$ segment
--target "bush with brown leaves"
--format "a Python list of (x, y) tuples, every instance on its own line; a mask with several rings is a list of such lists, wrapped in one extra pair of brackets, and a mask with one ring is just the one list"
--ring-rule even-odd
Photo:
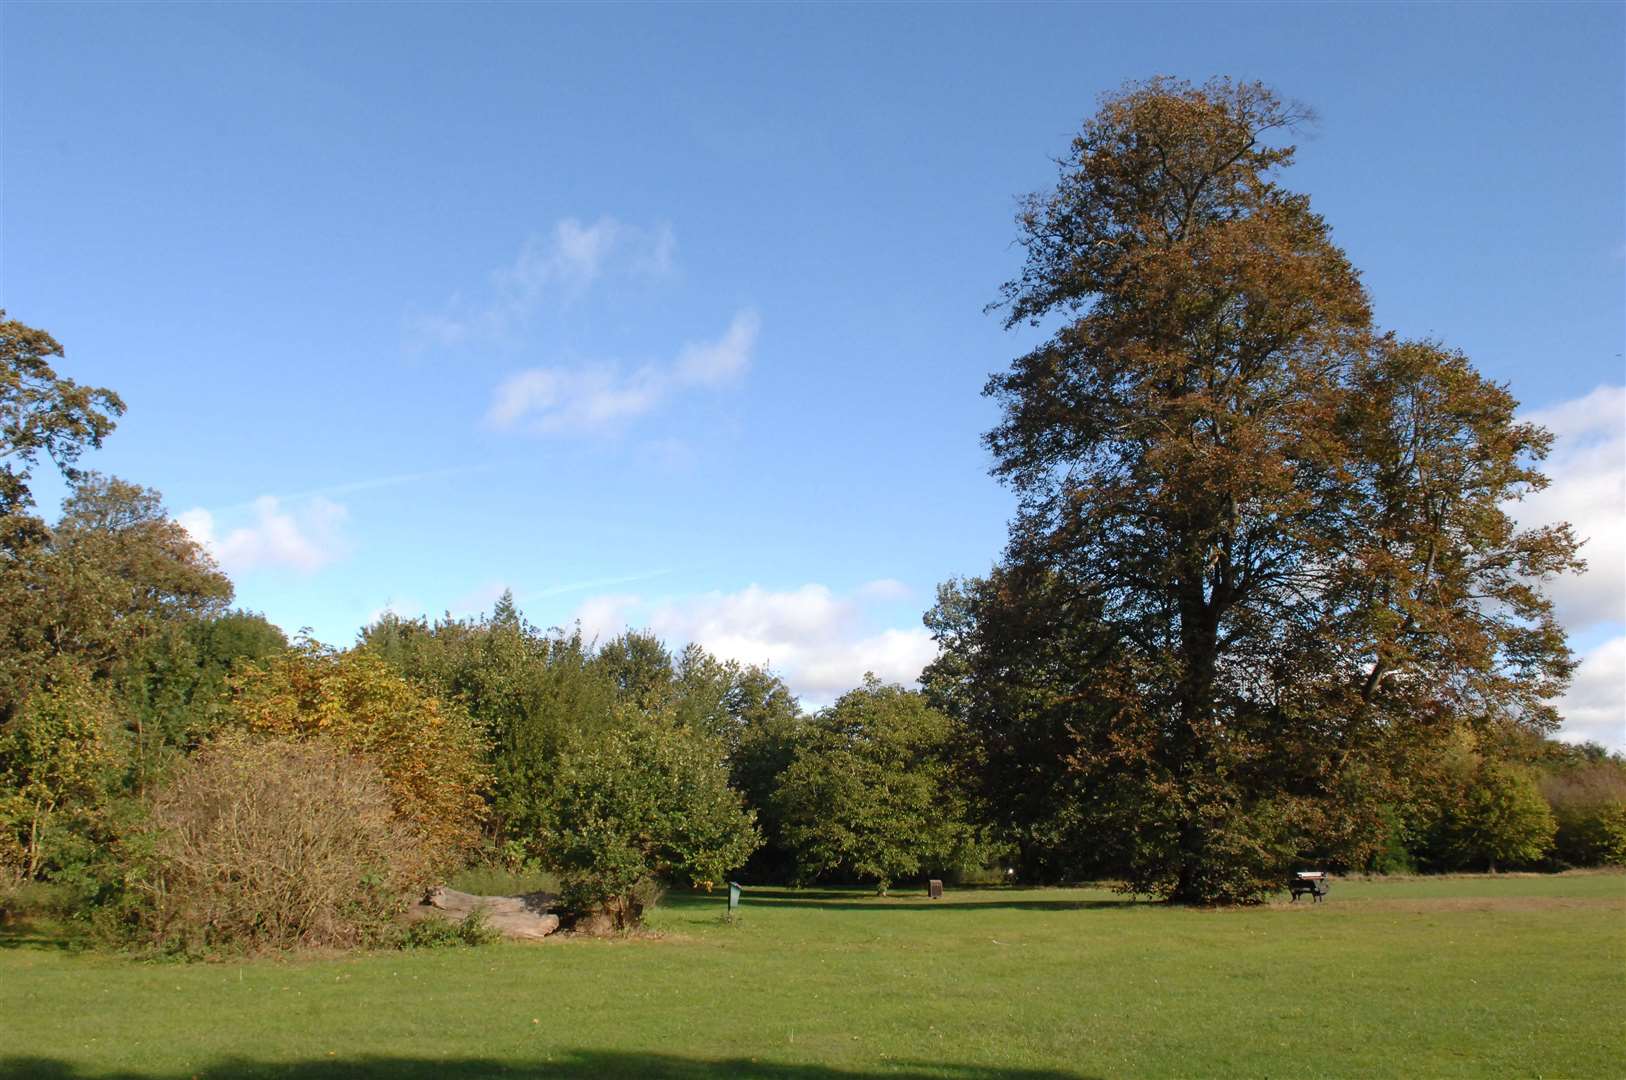
[(422, 839), (394, 812), (389, 785), (376, 767), (322, 741), (298, 743), (233, 735), (214, 742), (189, 760), (157, 795), (152, 808), (151, 861), (142, 886), (149, 896), (143, 924), (151, 941), (163, 948), (191, 952), (358, 946), (387, 941), (406, 894), (427, 884), (428, 862)]

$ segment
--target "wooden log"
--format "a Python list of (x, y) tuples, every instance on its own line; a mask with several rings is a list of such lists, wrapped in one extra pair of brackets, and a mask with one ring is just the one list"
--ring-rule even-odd
[(549, 910), (554, 899), (552, 894), (537, 892), (514, 896), (483, 896), (461, 892), (441, 886), (431, 890), (407, 915), (412, 919), (437, 918), (452, 922), (460, 922), (478, 909), (484, 912), (486, 924), (509, 938), (527, 940), (540, 939), (554, 933), (560, 926), (560, 917)]

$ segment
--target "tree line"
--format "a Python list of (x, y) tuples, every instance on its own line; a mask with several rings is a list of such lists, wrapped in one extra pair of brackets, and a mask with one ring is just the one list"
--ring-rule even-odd
[[(426, 620), (382, 616), (345, 649), (294, 640), (259, 615), (230, 609), (232, 584), (149, 489), (80, 469), (78, 459), (111, 432), (123, 405), (112, 391), (82, 387), (53, 369), (62, 348), (46, 333), (0, 317), (4, 555), (0, 572), (0, 912), (37, 884), (50, 883), (59, 908), (114, 939), (183, 950), (252, 946), (379, 944), (400, 938), (394, 919), (407, 899), (470, 863), (553, 873), (565, 912), (619, 929), (636, 925), (651, 897), (666, 884), (714, 888), (739, 872), (760, 879), (862, 878), (880, 885), (976, 855), (952, 724), (915, 692), (871, 681), (811, 714), (772, 671), (717, 658), (693, 643), (674, 653), (652, 634), (631, 630), (604, 642), (528, 622), (507, 594), (482, 618)], [(37, 515), (30, 482), (43, 461), (58, 467), (70, 491), (54, 523)]]
[[(864, 880), (885, 888), (926, 873), (1047, 882), (1109, 877), (1134, 893), (1193, 903), (1256, 902), (1293, 867), (1402, 871), (1626, 863), (1626, 761), (1595, 746), (1572, 747), (1551, 738), (1574, 662), (1542, 583), (1583, 566), (1568, 526), (1519, 530), (1506, 507), (1547, 482), (1538, 468), (1552, 437), (1517, 418), (1515, 398), (1442, 342), (1404, 340), (1377, 328), (1359, 276), (1305, 196), (1279, 184), (1306, 113), (1257, 83), (1150, 81), (1107, 96), (1060, 161), (1056, 186), (1023, 201), (1017, 223), (1026, 261), (999, 304), (1009, 326), (1032, 324), (1047, 337), (987, 383), (1003, 419), (986, 437), (996, 474), (1018, 498), (1007, 549), (988, 575), (944, 583), (926, 620), (941, 650), (914, 691), (868, 679), (828, 708), (808, 712), (776, 674), (630, 630), (604, 643), (528, 622), (508, 595), (478, 619), (378, 619), (344, 649), (288, 639), (259, 615), (230, 609), (232, 585), (149, 489), (81, 469), (124, 411), (117, 394), (58, 375), (52, 336), (0, 316), (0, 893), (50, 881), (71, 911), (115, 934), (167, 945), (385, 941), (402, 898), (472, 861), (555, 873), (567, 911), (608, 926), (633, 926), (661, 884), (717, 888), (732, 874), (758, 881)], [(70, 492), (54, 522), (39, 515), (30, 481), (42, 464), (58, 468)]]

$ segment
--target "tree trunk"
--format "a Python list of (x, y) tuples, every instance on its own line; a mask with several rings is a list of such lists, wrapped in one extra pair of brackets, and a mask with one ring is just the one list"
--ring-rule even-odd
[(415, 920), (437, 918), (453, 922), (460, 922), (476, 911), (483, 911), (487, 925), (509, 938), (525, 940), (541, 939), (556, 931), (560, 923), (559, 916), (549, 910), (555, 898), (549, 893), (537, 892), (514, 896), (483, 896), (465, 893), (444, 887), (437, 887), (429, 892), (418, 905), (408, 911), (408, 917)]

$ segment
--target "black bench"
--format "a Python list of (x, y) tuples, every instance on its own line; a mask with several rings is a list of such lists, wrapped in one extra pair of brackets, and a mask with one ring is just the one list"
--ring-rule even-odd
[(1326, 872), (1296, 872), (1290, 880), (1289, 885), (1292, 901), (1296, 902), (1302, 895), (1310, 895), (1314, 902), (1320, 902), (1330, 889), (1330, 881)]

